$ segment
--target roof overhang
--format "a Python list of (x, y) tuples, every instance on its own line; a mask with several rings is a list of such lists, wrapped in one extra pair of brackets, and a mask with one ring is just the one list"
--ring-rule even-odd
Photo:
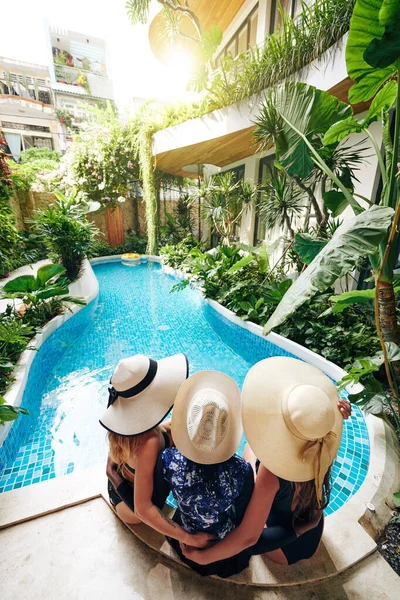
[[(190, 0), (190, 7), (194, 12), (198, 19), (203, 33), (212, 26), (218, 26), (223, 31), (225, 31), (246, 0), (219, 0), (211, 6), (210, 0)], [(168, 64), (174, 51), (174, 47), (170, 42), (165, 34), (165, 26), (163, 12), (162, 9), (152, 20), (149, 27), (149, 42), (154, 55), (164, 64)], [(180, 51), (194, 56), (196, 52), (196, 48), (197, 44), (188, 38), (197, 38), (197, 33), (195, 28), (191, 21), (187, 18), (183, 18), (181, 24), (181, 29), (187, 38), (183, 38), (179, 40)]]
[[(219, 167), (223, 167), (257, 153), (257, 146), (252, 134), (255, 128), (254, 121), (259, 111), (264, 94), (258, 94), (243, 102), (220, 109), (203, 116), (157, 132), (154, 137), (153, 152), (157, 167), (165, 172), (177, 175), (188, 175), (181, 169), (188, 164), (213, 164)], [(330, 49), (325, 55), (297, 74), (296, 79), (330, 92), (341, 100), (348, 102), (348, 91), (353, 83), (347, 76), (344, 53), (346, 38), (343, 38), (334, 49)], [(362, 112), (368, 105), (361, 104), (354, 107), (355, 112)]]

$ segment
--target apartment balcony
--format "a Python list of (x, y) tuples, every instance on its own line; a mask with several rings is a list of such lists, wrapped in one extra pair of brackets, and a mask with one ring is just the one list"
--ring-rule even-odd
[(0, 78), (0, 99), (5, 100), (19, 102), (24, 104), (33, 105), (35, 104), (45, 108), (52, 109), (54, 104), (54, 96), (51, 88), (46, 86), (25, 83), (25, 85), (18, 80)]
[(107, 99), (113, 99), (112, 81), (103, 73), (99, 74), (89, 71), (85, 71), (81, 69), (64, 65), (54, 64), (56, 83), (53, 87), (56, 90), (78, 95), (85, 95), (93, 97), (97, 97)]

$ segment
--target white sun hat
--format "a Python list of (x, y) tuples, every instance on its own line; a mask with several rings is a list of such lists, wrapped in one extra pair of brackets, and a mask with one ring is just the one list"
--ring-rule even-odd
[(172, 416), (171, 431), (174, 442), (179, 451), (188, 459), (199, 464), (214, 464), (226, 461), (236, 452), (242, 436), (240, 391), (237, 384), (232, 378), (221, 372), (210, 370), (206, 370), (194, 374), (182, 384), (177, 395)]
[(337, 406), (339, 396), (335, 385), (322, 371), (300, 360), (286, 357), (274, 357), (260, 361), (249, 370), (244, 383), (242, 394), (242, 415), (244, 431), (251, 448), (260, 461), (269, 471), (282, 478), (294, 482), (303, 482), (315, 479), (318, 499), (322, 499), (322, 486), (323, 480), (337, 453), (341, 441), (343, 418)]
[(118, 364), (111, 379), (112, 386), (109, 390), (109, 399), (107, 409), (100, 420), (100, 424), (109, 431), (116, 434), (129, 437), (147, 432), (162, 422), (172, 408), (179, 388), (183, 382), (187, 379), (189, 371), (187, 357), (182, 353), (156, 361), (140, 354), (121, 360)]

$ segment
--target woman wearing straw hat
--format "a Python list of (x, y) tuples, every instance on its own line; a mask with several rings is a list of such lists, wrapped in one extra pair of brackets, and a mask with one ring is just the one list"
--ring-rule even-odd
[(186, 557), (203, 565), (229, 557), (247, 548), (254, 554), (265, 554), (279, 564), (290, 564), (311, 557), (318, 548), (323, 530), (323, 509), (329, 504), (330, 484), (330, 469), (340, 445), (343, 417), (349, 416), (348, 403), (340, 400), (335, 386), (331, 380), (319, 370), (299, 360), (283, 357), (264, 359), (251, 368), (245, 380), (242, 395), (242, 414), (244, 430), (250, 447), (258, 458), (259, 467), (253, 494), (241, 524), (220, 542), (204, 550), (196, 550), (181, 546)]
[(136, 355), (120, 361), (112, 377), (107, 410), (100, 420), (100, 424), (107, 430), (110, 447), (110, 453), (107, 464), (108, 485), (110, 501), (119, 517), (130, 526), (142, 522), (150, 524), (161, 533), (173, 537), (182, 542), (198, 547), (206, 545), (212, 536), (202, 533), (190, 535), (182, 528), (164, 515), (161, 511), (168, 494), (162, 477), (158, 480), (154, 476), (155, 467), (159, 454), (172, 443), (168, 432), (160, 425), (172, 409), (177, 391), (188, 376), (188, 362), (185, 354), (179, 354), (156, 361), (142, 355)]
[[(166, 449), (162, 455), (163, 476), (179, 506), (173, 520), (190, 533), (202, 531), (211, 534), (214, 538), (222, 539), (241, 522), (254, 487), (254, 475), (250, 464), (235, 454), (242, 436), (240, 391), (235, 381), (225, 374), (215, 371), (202, 371), (193, 375), (182, 384), (176, 397), (171, 424), (172, 434), (176, 447)], [(203, 567), (185, 559), (176, 538), (169, 541), (181, 558), (202, 575), (216, 574), (222, 577), (227, 577), (241, 571), (249, 564), (250, 552), (238, 553), (234, 557)]]

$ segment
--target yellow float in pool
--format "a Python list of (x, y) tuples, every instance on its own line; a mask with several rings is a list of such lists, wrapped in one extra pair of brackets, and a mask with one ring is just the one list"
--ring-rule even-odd
[(136, 253), (126, 253), (121, 255), (121, 261), (123, 265), (130, 266), (137, 266), (141, 261), (141, 255)]

